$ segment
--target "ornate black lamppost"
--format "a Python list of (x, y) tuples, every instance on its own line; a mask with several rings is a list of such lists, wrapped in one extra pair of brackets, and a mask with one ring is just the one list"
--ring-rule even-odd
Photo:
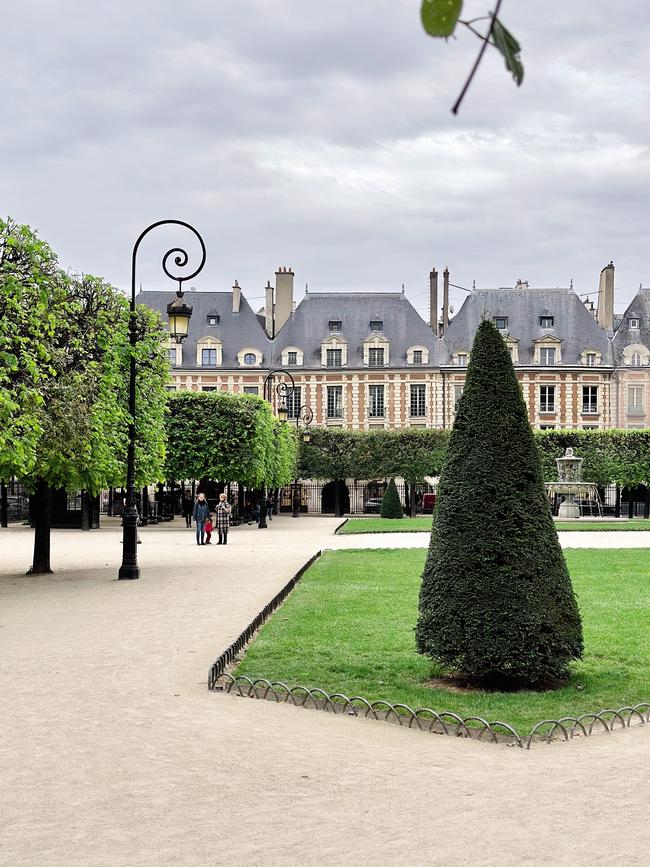
[(173, 264), (177, 267), (186, 267), (190, 258), (184, 249), (177, 247), (166, 252), (162, 260), (163, 271), (169, 278), (178, 282), (177, 298), (167, 307), (170, 320), (170, 332), (179, 342), (187, 335), (189, 319), (193, 310), (183, 302), (182, 283), (196, 276), (203, 268), (206, 257), (206, 250), (203, 240), (197, 231), (188, 223), (178, 220), (161, 220), (150, 225), (140, 234), (133, 248), (131, 270), (131, 293), (129, 331), (130, 354), (129, 389), (129, 440), (127, 462), (127, 491), (126, 508), (123, 515), (123, 554), (122, 563), (118, 575), (119, 579), (139, 579), (140, 572), (137, 560), (137, 513), (135, 492), (136, 384), (136, 368), (135, 349), (137, 342), (137, 330), (135, 300), (136, 292), (136, 258), (139, 247), (144, 237), (155, 228), (165, 225), (176, 225), (189, 229), (199, 241), (202, 255), (198, 267), (191, 273), (181, 277), (173, 274), (168, 269), (168, 261), (173, 256)]
[[(296, 388), (294, 379), (290, 372), (282, 369), (273, 369), (268, 374), (263, 383), (263, 396), (270, 404), (274, 387), (278, 397), (277, 410), (277, 415), (280, 421), (286, 421), (288, 416), (287, 396), (294, 393)], [(262, 494), (263, 500), (260, 510), (260, 520), (258, 525), (258, 529), (263, 529), (267, 528), (266, 514), (266, 483), (264, 482), (262, 488)], [(273, 382), (276, 375), (286, 376), (290, 380), (291, 386), (283, 381), (274, 386)]]
[[(301, 424), (304, 426), (302, 432), (302, 439), (304, 443), (309, 443), (311, 438), (309, 427), (313, 420), (313, 411), (309, 405), (305, 404), (298, 409), (296, 416), (296, 426), (299, 431)], [(299, 482), (298, 478), (296, 477), (293, 484), (292, 499), (292, 518), (298, 518), (301, 504), (301, 496)]]

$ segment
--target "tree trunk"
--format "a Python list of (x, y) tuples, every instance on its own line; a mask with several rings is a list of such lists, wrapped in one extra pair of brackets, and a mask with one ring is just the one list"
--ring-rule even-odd
[(417, 495), (416, 488), (415, 484), (411, 484), (409, 491), (410, 503), (410, 514), (411, 518), (415, 518), (417, 513)]
[(620, 488), (617, 484), (616, 488), (615, 501), (615, 507), (614, 516), (619, 519), (621, 515), (621, 495)]
[(32, 504), (32, 514), (34, 525), (34, 540), (33, 563), (29, 573), (36, 574), (47, 574), (52, 572), (50, 565), (51, 515), (52, 490), (44, 480), (38, 480), (34, 493), (31, 498)]
[(645, 489), (645, 493), (644, 508), (643, 515), (644, 519), (648, 519), (650, 516), (650, 485), (646, 484)]
[(8, 509), (7, 488), (5, 483), (1, 481), (0, 486), (0, 526), (4, 528), (8, 527)]
[(111, 517), (113, 516), (113, 508), (114, 492), (114, 488), (110, 486), (108, 493), (108, 500), (107, 515)]
[(90, 499), (87, 491), (81, 491), (81, 527), (82, 531), (89, 531), (91, 523), (90, 516)]

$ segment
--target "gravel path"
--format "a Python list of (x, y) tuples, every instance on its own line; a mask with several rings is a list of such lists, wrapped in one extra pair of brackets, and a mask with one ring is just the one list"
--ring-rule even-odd
[[(229, 865), (414, 864), (638, 864), (645, 862), (650, 838), (645, 771), (650, 755), (650, 731), (639, 729), (526, 751), (412, 732), (397, 727), (210, 693), (205, 688), (208, 665), (316, 549), (358, 545), (358, 537), (331, 537), (337, 520), (279, 518), (265, 531), (247, 527), (233, 529), (228, 547), (196, 548), (191, 531), (168, 525), (143, 529), (139, 553), (143, 572), (140, 582), (115, 581), (121, 550), (116, 526), (92, 532), (56, 531), (53, 537), (54, 576), (25, 576), (32, 536), (25, 527), (0, 531), (0, 688), (3, 701), (0, 762), (2, 773), (0, 864), (6, 865), (107, 865)], [(607, 535), (609, 545), (621, 542), (617, 533)]]
[[(563, 548), (650, 548), (650, 531), (588, 531), (559, 532), (558, 537)], [(336, 536), (326, 544), (327, 548), (341, 549), (378, 548), (427, 548), (429, 543), (429, 534), (424, 532), (396, 532), (392, 533), (375, 533), (340, 535)]]

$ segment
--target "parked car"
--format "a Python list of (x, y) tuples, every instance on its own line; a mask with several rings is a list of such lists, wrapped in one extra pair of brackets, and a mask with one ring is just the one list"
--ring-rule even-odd
[(432, 513), (434, 509), (436, 500), (436, 493), (424, 493), (422, 496), (422, 513)]
[(363, 511), (366, 514), (379, 514), (381, 509), (382, 498), (380, 497), (378, 498), (370, 498), (364, 502)]

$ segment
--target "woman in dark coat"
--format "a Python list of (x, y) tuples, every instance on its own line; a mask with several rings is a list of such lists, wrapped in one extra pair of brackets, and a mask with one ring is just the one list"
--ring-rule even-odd
[(204, 527), (206, 519), (210, 516), (210, 508), (204, 493), (199, 493), (196, 502), (194, 506), (193, 515), (195, 521), (197, 545), (204, 545), (205, 532)]
[(216, 530), (218, 534), (218, 540), (217, 544), (227, 544), (227, 540), (230, 517), (232, 510), (231, 506), (227, 503), (227, 498), (225, 493), (221, 493), (216, 508)]

